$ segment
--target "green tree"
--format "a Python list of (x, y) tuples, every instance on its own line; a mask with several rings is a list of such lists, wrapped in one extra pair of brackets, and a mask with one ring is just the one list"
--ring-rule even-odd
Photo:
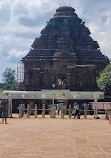
[(111, 61), (110, 64), (106, 66), (106, 67), (100, 75), (98, 79), (97, 80), (98, 87), (102, 90), (106, 92), (111, 92)]
[(11, 90), (15, 89), (16, 85), (16, 76), (15, 78), (16, 74), (14, 69), (13, 71), (11, 68), (6, 68), (3, 74), (2, 73), (3, 79), (3, 81), (4, 83), (2, 88), (4, 89)]

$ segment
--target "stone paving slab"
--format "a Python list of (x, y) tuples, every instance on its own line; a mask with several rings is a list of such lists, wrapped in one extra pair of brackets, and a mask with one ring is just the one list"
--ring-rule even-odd
[(111, 125), (109, 125), (108, 121), (104, 119), (90, 119), (84, 120), (83, 118), (79, 120), (71, 118), (73, 119), (64, 118), (66, 119), (56, 118), (52, 119), (46, 116), (46, 118), (21, 118), (23, 119), (16, 118), (12, 118), (8, 119), (8, 123), (7, 125), (3, 124), (0, 124), (0, 158), (110, 158), (111, 156)]

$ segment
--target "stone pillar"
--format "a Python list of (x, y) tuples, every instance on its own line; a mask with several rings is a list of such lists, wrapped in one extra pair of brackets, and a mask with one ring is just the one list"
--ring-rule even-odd
[(37, 104), (35, 104), (35, 108), (34, 115), (36, 119), (37, 117)]
[(19, 118), (22, 118), (22, 111), (21, 104), (19, 104)]
[(12, 117), (12, 98), (10, 94), (8, 96), (8, 117)]
[(108, 121), (109, 119), (109, 117), (108, 110), (109, 109), (105, 110), (105, 117)]
[(50, 110), (50, 118), (56, 118), (56, 107), (52, 107)]
[(61, 118), (63, 118), (63, 104), (61, 104)]
[(45, 118), (45, 108), (46, 100), (44, 98), (42, 101), (42, 118)]
[(52, 107), (54, 107), (54, 97), (52, 97)]
[(65, 116), (66, 110), (66, 106), (62, 105), (61, 110), (61, 118), (64, 118)]
[(27, 118), (30, 118), (30, 108), (28, 103), (27, 106)]
[(98, 117), (97, 106), (97, 98), (94, 98), (94, 118), (97, 118)]
[(53, 110), (53, 118), (56, 118), (56, 107), (54, 107)]
[(45, 118), (45, 104), (43, 104), (42, 107), (42, 118)]
[(71, 103), (69, 106), (69, 112), (68, 110), (69, 116), (70, 119), (71, 117)]
[(84, 106), (84, 119), (87, 119), (87, 108), (88, 107)]

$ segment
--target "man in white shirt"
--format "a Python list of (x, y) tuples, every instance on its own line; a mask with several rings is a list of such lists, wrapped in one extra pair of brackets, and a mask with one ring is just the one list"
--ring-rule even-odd
[(78, 120), (79, 119), (80, 119), (79, 106), (79, 104), (77, 104), (75, 105), (75, 109), (74, 120), (77, 115)]

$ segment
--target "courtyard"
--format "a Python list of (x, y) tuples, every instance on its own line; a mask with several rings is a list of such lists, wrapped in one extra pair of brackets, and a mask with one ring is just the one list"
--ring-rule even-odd
[(55, 118), (49, 118), (49, 116), (46, 116), (46, 118), (41, 118), (39, 115), (38, 118), (30, 117), (32, 118), (27, 118), (25, 117), (20, 119), (19, 120), (18, 115), (14, 115), (14, 118), (9, 118), (8, 120), (8, 124), (0, 124), (0, 158), (110, 158), (111, 156), (111, 126), (110, 126), (108, 121), (103, 118), (99, 119), (95, 119), (92, 117), (88, 117), (88, 119), (81, 118), (80, 120), (76, 119), (70, 119), (66, 116), (63, 120), (59, 117)]

